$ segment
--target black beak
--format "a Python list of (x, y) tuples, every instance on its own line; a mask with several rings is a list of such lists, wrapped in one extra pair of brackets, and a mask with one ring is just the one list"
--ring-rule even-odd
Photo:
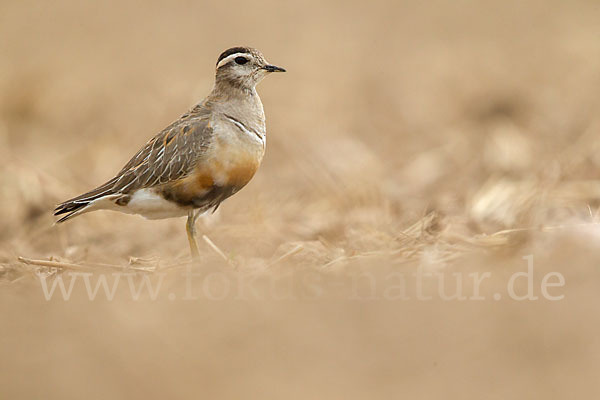
[(266, 65), (261, 68), (269, 72), (285, 72), (287, 71), (283, 68), (273, 65)]

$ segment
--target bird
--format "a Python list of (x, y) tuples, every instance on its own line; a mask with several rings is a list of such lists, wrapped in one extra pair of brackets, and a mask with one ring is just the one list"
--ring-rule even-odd
[(215, 211), (223, 201), (239, 191), (251, 180), (263, 159), (266, 143), (266, 129), (264, 109), (255, 86), (266, 76), (275, 72), (287, 72), (284, 68), (269, 64), (260, 51), (251, 47), (239, 46), (222, 51), (217, 60), (214, 86), (209, 95), (147, 142), (112, 179), (92, 190), (56, 205), (54, 216), (62, 216), (55, 223), (62, 223), (82, 214), (98, 210), (110, 210), (140, 215), (148, 219), (161, 219), (187, 216), (186, 229), (192, 259), (199, 257), (195, 223), (199, 215), (209, 211)]

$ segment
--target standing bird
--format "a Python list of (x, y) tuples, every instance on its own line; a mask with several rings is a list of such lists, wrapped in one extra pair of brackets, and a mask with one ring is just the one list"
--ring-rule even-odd
[(283, 68), (269, 64), (258, 50), (247, 47), (234, 47), (223, 52), (217, 60), (215, 84), (212, 91), (207, 97), (149, 141), (131, 159), (114, 178), (93, 190), (59, 204), (54, 211), (54, 215), (66, 214), (56, 222), (60, 223), (84, 213), (97, 210), (113, 210), (131, 214), (139, 214), (149, 219), (158, 219), (187, 216), (186, 229), (192, 257), (197, 257), (199, 253), (195, 237), (195, 221), (199, 215), (209, 210), (216, 210), (220, 203), (244, 187), (254, 175), (260, 164), (265, 151), (266, 133), (264, 109), (255, 87), (265, 76), (273, 72), (286, 72)]

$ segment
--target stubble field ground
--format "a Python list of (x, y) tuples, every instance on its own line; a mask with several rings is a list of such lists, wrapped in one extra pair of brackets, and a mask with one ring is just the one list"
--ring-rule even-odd
[[(596, 1), (517, 1), (287, 2), (85, 2), (62, 0), (55, 2), (1, 2), (0, 7), (0, 348), (0, 398), (278, 398), (295, 399), (434, 398), (560, 399), (598, 396), (600, 240), (600, 7)], [(252, 45), (289, 72), (267, 78), (258, 88), (265, 107), (268, 129), (267, 152), (260, 170), (248, 186), (200, 223), (202, 260), (190, 265), (183, 219), (155, 221), (109, 212), (92, 213), (53, 227), (53, 205), (110, 179), (142, 144), (210, 91), (217, 54), (234, 45)], [(70, 272), (85, 273), (91, 281), (120, 279), (112, 301), (101, 294), (89, 301), (81, 274), (68, 301), (57, 294), (46, 301), (39, 278), (68, 281)], [(532, 264), (535, 301), (509, 299), (508, 281)], [(548, 291), (562, 300), (544, 298), (541, 288), (545, 275), (558, 272), (565, 283)], [(145, 289), (136, 300), (129, 289), (145, 282), (160, 288), (155, 299)], [(444, 300), (439, 282), (444, 281), (445, 294), (462, 291), (465, 299)], [(25, 260), (54, 262), (67, 268), (56, 271)], [(515, 291), (521, 296), (528, 290), (526, 278), (518, 278)], [(473, 276), (487, 274), (477, 297)]]

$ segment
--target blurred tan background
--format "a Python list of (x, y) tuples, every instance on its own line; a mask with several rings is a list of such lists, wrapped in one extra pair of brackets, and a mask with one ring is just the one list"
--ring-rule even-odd
[[(600, 365), (598, 210), (600, 199), (600, 5), (596, 0), (494, 1), (267, 1), (50, 1), (0, 1), (0, 356), (0, 398), (15, 399), (89, 398), (341, 399), (390, 398), (557, 399), (598, 396), (597, 372)], [(169, 301), (167, 289), (180, 296), (187, 284), (181, 273), (190, 266), (183, 219), (155, 221), (108, 212), (91, 213), (55, 228), (51, 211), (56, 203), (90, 189), (112, 177), (143, 143), (210, 92), (216, 58), (221, 51), (234, 45), (251, 45), (289, 72), (267, 78), (258, 88), (267, 114), (268, 146), (263, 165), (248, 187), (222, 205), (217, 214), (198, 224), (204, 235), (202, 261), (191, 268), (199, 274), (220, 273), (232, 280), (258, 276), (261, 298), (184, 301)], [(38, 274), (54, 279), (64, 275), (18, 261), (18, 257), (78, 265), (97, 276), (135, 267), (136, 279), (165, 277), (158, 300), (127, 298), (127, 286), (119, 287), (115, 300), (88, 300), (79, 286), (70, 300), (44, 300)], [(349, 293), (385, 287), (389, 273), (410, 274), (419, 270), (466, 273), (491, 272), (493, 278), (481, 289), (486, 301), (390, 300), (380, 296), (353, 298)], [(514, 272), (526, 270), (525, 255), (534, 255), (536, 288), (546, 272), (558, 271), (565, 277), (564, 300), (523, 302), (491, 299)], [(305, 274), (321, 283), (319, 296), (278, 297), (297, 286), (306, 289)]]

